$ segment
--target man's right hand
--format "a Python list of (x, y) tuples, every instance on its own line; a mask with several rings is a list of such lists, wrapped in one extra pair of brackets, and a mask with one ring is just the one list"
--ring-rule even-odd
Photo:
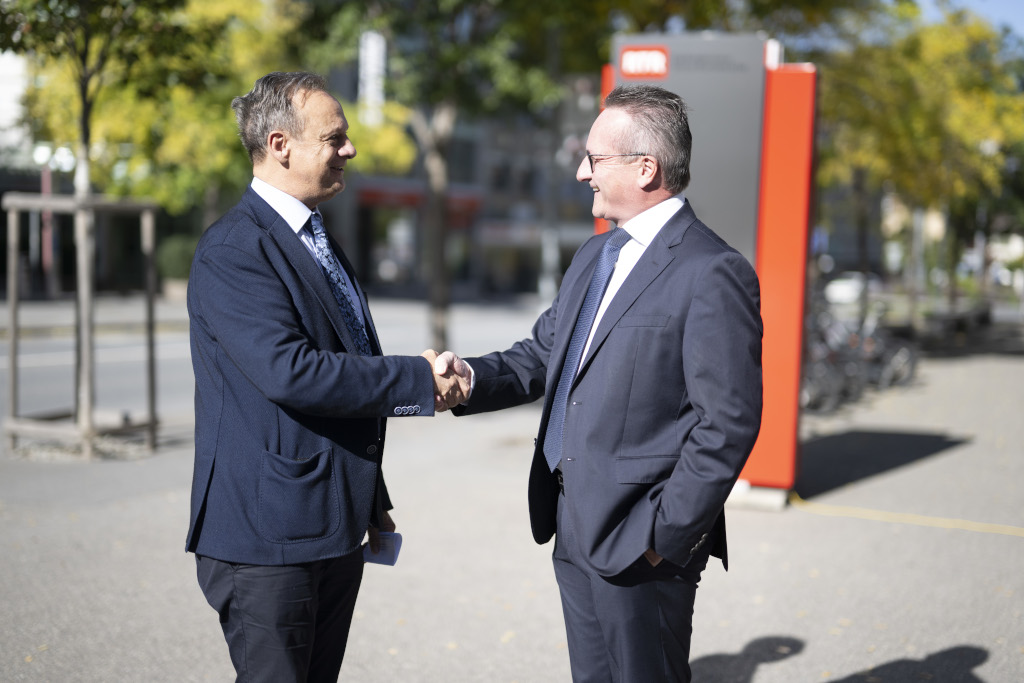
[(435, 412), (443, 412), (468, 400), (470, 394), (472, 371), (464, 361), (452, 352), (448, 351), (438, 355), (436, 351), (429, 349), (420, 355), (432, 363), (434, 373), (435, 391)]

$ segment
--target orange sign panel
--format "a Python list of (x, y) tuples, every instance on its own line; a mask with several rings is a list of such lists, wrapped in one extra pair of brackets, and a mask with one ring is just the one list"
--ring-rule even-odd
[(799, 402), (807, 243), (811, 204), (814, 134), (816, 73), (812, 65), (793, 64), (768, 71), (766, 83), (756, 268), (761, 283), (764, 330), (762, 361), (763, 369), (764, 407), (759, 438), (740, 478), (755, 486), (788, 489), (794, 486), (797, 470)]

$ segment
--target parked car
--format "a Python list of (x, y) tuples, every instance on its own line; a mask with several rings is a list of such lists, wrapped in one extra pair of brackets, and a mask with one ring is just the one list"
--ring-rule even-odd
[[(834, 304), (851, 304), (857, 302), (865, 285), (865, 278), (863, 272), (853, 271), (846, 271), (841, 273), (826, 284), (824, 290), (825, 297), (828, 302)], [(869, 299), (875, 298), (882, 293), (883, 285), (881, 278), (873, 273), (868, 273), (867, 280), (867, 290)]]

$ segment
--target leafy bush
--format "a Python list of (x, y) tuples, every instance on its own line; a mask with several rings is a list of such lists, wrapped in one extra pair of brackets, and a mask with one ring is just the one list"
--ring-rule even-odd
[(198, 238), (192, 235), (179, 234), (165, 237), (158, 246), (156, 254), (156, 263), (159, 274), (165, 279), (187, 279), (190, 269)]

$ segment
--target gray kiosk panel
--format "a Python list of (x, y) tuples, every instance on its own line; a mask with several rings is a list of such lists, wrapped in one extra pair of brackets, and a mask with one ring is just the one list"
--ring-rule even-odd
[(612, 62), (616, 85), (647, 83), (660, 86), (679, 94), (688, 105), (693, 144), (691, 163), (691, 184), (684, 193), (699, 217), (750, 261), (755, 264), (765, 77), (765, 52), (767, 39), (759, 34), (627, 34), (614, 36)]

